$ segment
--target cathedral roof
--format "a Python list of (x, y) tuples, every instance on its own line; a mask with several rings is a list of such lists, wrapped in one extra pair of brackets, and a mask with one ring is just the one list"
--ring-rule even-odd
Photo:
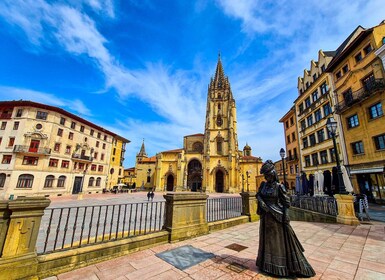
[(197, 134), (187, 135), (183, 137), (187, 137), (200, 136), (204, 136), (204, 134), (200, 133)]
[(173, 150), (164, 151), (161, 153), (170, 153), (181, 152), (184, 150), (182, 149), (175, 149)]
[(139, 162), (144, 163), (155, 163), (156, 161), (156, 156), (154, 156), (152, 157), (148, 158), (144, 158)]
[(143, 140), (140, 151), (138, 154), (138, 156), (143, 156), (147, 157), (147, 155), (145, 149), (144, 140)]

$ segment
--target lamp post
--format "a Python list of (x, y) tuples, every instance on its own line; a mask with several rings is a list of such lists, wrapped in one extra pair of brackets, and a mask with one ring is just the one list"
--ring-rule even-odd
[(249, 180), (248, 180), (250, 177), (251, 171), (247, 170), (249, 171), (246, 171), (246, 180), (247, 192), (249, 192)]
[(244, 191), (244, 182), (245, 178), (244, 180), (244, 174), (241, 174), (242, 180), (242, 194)]
[(338, 176), (339, 188), (338, 193), (341, 194), (347, 194), (347, 192), (343, 181), (342, 172), (340, 164), (339, 155), (337, 149), (336, 141), (335, 137), (337, 128), (337, 123), (332, 116), (330, 119), (329, 117), (326, 124), (327, 128), (327, 129), (331, 135), (333, 140), (334, 149), (335, 159), (336, 157), (337, 172)]
[(285, 172), (286, 174), (285, 169), (285, 164), (284, 160), (285, 154), (285, 150), (282, 148), (281, 147), (279, 154), (280, 152), (280, 155), (282, 159), (282, 163), (283, 177), (283, 183), (286, 189), (286, 179)]

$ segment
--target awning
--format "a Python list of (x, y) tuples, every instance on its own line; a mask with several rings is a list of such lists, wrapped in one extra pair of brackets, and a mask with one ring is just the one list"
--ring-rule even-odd
[(384, 167), (373, 167), (375, 168), (371, 168), (355, 169), (354, 170), (352, 169), (350, 170), (350, 174), (354, 174), (367, 173), (383, 173), (384, 169)]

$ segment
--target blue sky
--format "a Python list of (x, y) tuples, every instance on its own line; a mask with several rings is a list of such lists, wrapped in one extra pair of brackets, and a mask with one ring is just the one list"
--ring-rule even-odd
[(125, 167), (134, 166), (135, 158), (144, 137), (147, 153), (151, 156), (161, 151), (183, 147), (183, 135), (204, 133), (204, 124), (208, 83), (215, 72), (215, 68), (220, 50), (225, 73), (229, 78), (237, 107), (238, 137), (240, 150), (247, 143), (251, 146), (253, 155), (268, 159), (279, 160), (279, 149), (284, 146), (283, 126), (277, 121), (290, 109), (297, 94), (297, 77), (303, 75), (303, 70), (310, 67), (310, 60), (317, 59), (319, 49), (334, 50), (359, 25), (371, 27), (380, 23), (385, 17), (383, 0), (350, 1), (344, 0), (323, 1), (287, 0), (278, 1), (242, 0), (191, 1), (113, 0), (1, 0), (0, 5), (0, 32), (2, 40), (0, 47), (0, 100), (30, 100), (60, 107), (110, 130), (132, 141), (127, 147)]

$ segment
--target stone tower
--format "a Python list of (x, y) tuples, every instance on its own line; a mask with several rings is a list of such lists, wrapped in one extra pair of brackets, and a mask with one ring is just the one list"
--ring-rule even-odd
[(144, 138), (143, 140), (140, 151), (139, 152), (136, 156), (136, 161), (137, 163), (143, 161), (143, 159), (144, 159), (148, 158), (145, 148), (144, 142)]
[(215, 75), (211, 80), (208, 89), (206, 116), (204, 138), (204, 154), (203, 167), (206, 171), (206, 175), (209, 180), (208, 184), (215, 187), (213, 191), (220, 192), (232, 192), (237, 188), (239, 180), (239, 161), (238, 148), (237, 131), (236, 108), (235, 101), (233, 97), (228, 77), (225, 76), (220, 56), (219, 54)]

